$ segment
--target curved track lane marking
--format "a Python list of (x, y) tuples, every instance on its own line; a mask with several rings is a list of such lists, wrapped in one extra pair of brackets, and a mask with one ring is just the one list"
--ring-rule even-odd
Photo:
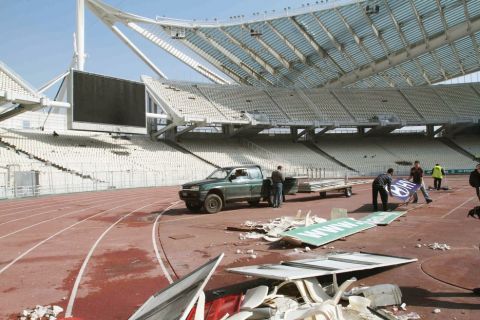
[[(172, 204), (161, 212), (156, 218), (153, 225), (152, 230), (152, 241), (155, 253), (158, 261), (162, 270), (170, 284), (174, 282), (167, 270), (166, 267), (163, 262), (159, 251), (156, 239), (157, 239), (156, 233), (159, 219), (160, 219), (163, 214), (168, 211), (182, 201), (176, 201), (176, 202)], [(165, 252), (163, 252), (165, 256), (166, 256)]]
[(74, 284), (68, 303), (65, 314), (65, 317), (68, 318), (72, 317), (73, 306), (75, 301), (79, 286), (87, 265), (96, 248), (101, 241), (109, 231), (119, 223), (132, 214), (144, 208), (151, 206), (155, 204), (167, 200), (165, 199), (161, 201), (156, 201), (146, 205), (138, 208), (124, 215), (106, 229), (100, 236), (91, 248), (86, 257), (81, 267)]
[(23, 228), (19, 229), (16, 230), (7, 234), (0, 236), (0, 240), (10, 236), (18, 233), (32, 228), (37, 226), (63, 217), (72, 215), (76, 213), (85, 211), (97, 207), (101, 204), (104, 203), (108, 203), (118, 198), (119, 197), (109, 197), (106, 201), (104, 197), (98, 202), (100, 203), (94, 206), (81, 209), (70, 212), (53, 218), (47, 219)]
[[(88, 217), (78, 221), (71, 225), (57, 232), (45, 239), (39, 242), (35, 245), (29, 249), (18, 256), (13, 260), (1, 269), (0, 270), (0, 275), (21, 259), (29, 253), (43, 244), (52, 239), (58, 235), (74, 227), (83, 222), (91, 219), (108, 212), (127, 205), (132, 201), (128, 199), (128, 202), (124, 204), (103, 211), (92, 215)], [(147, 198), (143, 200), (147, 200), (149, 198)]]

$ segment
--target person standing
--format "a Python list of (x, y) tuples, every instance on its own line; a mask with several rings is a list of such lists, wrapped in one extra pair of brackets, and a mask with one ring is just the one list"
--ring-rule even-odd
[(437, 163), (433, 169), (432, 170), (432, 176), (434, 180), (434, 189), (439, 190), (441, 189), (442, 180), (445, 175), (445, 172), (443, 168)]
[[(386, 173), (381, 174), (376, 177), (372, 184), (372, 197), (373, 211), (378, 211), (378, 195), (379, 193), (381, 198), (383, 209), (383, 211), (387, 211), (388, 207), (388, 195), (393, 196), (391, 190), (392, 178), (394, 170), (393, 168), (389, 168)], [(386, 188), (388, 189), (388, 194), (387, 192)]]
[[(424, 172), (420, 165), (420, 163), (418, 160), (414, 162), (414, 167), (411, 168), (410, 173), (408, 180), (412, 180), (413, 183), (418, 184), (420, 185), (420, 189), (427, 203), (427, 204), (432, 202), (434, 200), (431, 200), (428, 193), (425, 188), (423, 180), (423, 174)], [(416, 191), (413, 195), (414, 198), (413, 203), (417, 203), (418, 201), (418, 195)]]
[(278, 208), (281, 206), (283, 198), (283, 183), (285, 180), (282, 170), (282, 166), (279, 165), (276, 170), (273, 171), (271, 177), (274, 194), (273, 206), (274, 208)]
[(469, 183), (472, 187), (476, 189), (476, 194), (480, 202), (480, 163), (476, 165), (476, 169), (471, 172), (470, 175), (469, 179)]

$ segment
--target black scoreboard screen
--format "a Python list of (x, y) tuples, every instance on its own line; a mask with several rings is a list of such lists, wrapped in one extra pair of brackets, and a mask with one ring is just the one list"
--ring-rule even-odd
[(89, 129), (93, 130), (97, 128), (101, 131), (116, 131), (125, 132), (132, 131), (127, 128), (135, 130), (135, 128), (146, 130), (146, 112), (145, 87), (142, 83), (100, 75), (77, 71), (73, 71), (72, 121), (72, 129)]

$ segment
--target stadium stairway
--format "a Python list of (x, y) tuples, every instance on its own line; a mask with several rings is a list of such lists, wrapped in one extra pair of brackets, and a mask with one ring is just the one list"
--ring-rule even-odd
[(476, 156), (463, 148), (454, 141), (451, 139), (447, 137), (440, 137), (437, 139), (452, 149), (472, 159), (473, 160), (478, 160)]
[(305, 144), (304, 145), (313, 151), (327, 158), (341, 166), (347, 169), (358, 173), (359, 171), (351, 167), (340, 161), (336, 158), (324, 151), (315, 144), (309, 141), (305, 141), (301, 143)]
[(206, 163), (215, 167), (215, 168), (219, 168), (221, 167), (216, 164), (207, 160), (207, 159), (201, 157), (185, 148), (174, 142), (170, 140), (166, 139), (161, 141), (165, 143), (165, 144), (175, 149), (180, 152), (191, 155), (200, 160)]
[(41, 158), (37, 156), (22, 149), (21, 149), (14, 145), (5, 141), (0, 138), (0, 143), (13, 149), (28, 156), (29, 157), (38, 161), (41, 162), (46, 165), (49, 165), (57, 169), (66, 173), (72, 174), (81, 178), (90, 180), (94, 182), (101, 183), (107, 183), (107, 182), (93, 177), (89, 175), (86, 175), (68, 168), (62, 166), (58, 164), (54, 163), (49, 160)]

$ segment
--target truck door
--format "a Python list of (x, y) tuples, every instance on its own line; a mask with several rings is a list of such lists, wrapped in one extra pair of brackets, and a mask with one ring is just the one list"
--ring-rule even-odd
[(247, 172), (247, 169), (243, 169), (239, 168), (239, 169), (234, 170), (229, 178), (230, 183), (226, 186), (225, 191), (227, 201), (234, 200), (232, 201), (238, 200), (251, 198), (250, 197), (251, 192), (250, 187), (250, 179)]
[(250, 179), (250, 190), (251, 194), (250, 197), (253, 198), (261, 198), (261, 194), (263, 181), (263, 176), (261, 171), (260, 168), (256, 167), (251, 167), (253, 168), (248, 168), (248, 175)]

